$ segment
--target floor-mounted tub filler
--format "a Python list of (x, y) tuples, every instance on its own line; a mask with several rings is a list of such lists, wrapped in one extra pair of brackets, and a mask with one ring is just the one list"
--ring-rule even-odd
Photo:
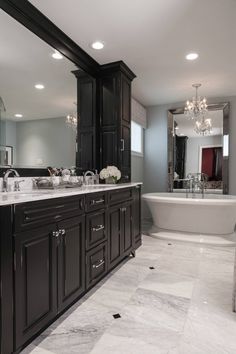
[(212, 194), (205, 194), (203, 198), (200, 194), (170, 193), (149, 193), (142, 196), (147, 203), (152, 215), (153, 222), (153, 226), (149, 233), (153, 236), (164, 239), (184, 241), (223, 246), (234, 246), (236, 242), (235, 226), (236, 222), (236, 196)]

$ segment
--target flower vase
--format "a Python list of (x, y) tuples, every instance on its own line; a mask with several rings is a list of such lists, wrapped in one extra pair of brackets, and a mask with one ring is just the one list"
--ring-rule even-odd
[(105, 183), (108, 184), (116, 184), (116, 178), (112, 177), (109, 177), (105, 179)]

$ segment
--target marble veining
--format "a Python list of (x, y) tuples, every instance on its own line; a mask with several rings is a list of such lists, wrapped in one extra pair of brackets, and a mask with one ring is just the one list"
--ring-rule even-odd
[[(148, 236), (143, 236), (143, 245), (137, 252), (136, 258), (131, 258), (125, 261), (37, 338), (31, 345), (24, 349), (23, 354), (164, 354), (236, 354), (236, 349), (235, 335), (236, 331), (236, 315), (232, 310), (233, 273), (234, 269), (234, 248), (212, 247), (200, 247), (196, 245), (158, 240)], [(122, 317), (116, 319), (112, 316), (118, 312)]]
[[(94, 185), (83, 186), (78, 188), (69, 188), (50, 190), (42, 190), (38, 189), (34, 190), (32, 188), (32, 181), (29, 181), (29, 179), (25, 179), (28, 181), (22, 182), (26, 185), (23, 184), (20, 192), (0, 192), (0, 206), (14, 204), (36, 201), (41, 200), (45, 200), (63, 197), (73, 196), (77, 195), (101, 192), (112, 190), (118, 190), (120, 189), (134, 187), (143, 183), (137, 183), (133, 182), (127, 183), (123, 183), (111, 185), (102, 184)], [(13, 183), (13, 179), (13, 178), (11, 178), (12, 181), (9, 183)]]

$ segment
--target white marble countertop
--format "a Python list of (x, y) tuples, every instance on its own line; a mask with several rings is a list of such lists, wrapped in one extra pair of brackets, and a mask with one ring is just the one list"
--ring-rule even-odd
[(0, 192), (0, 206), (16, 204), (28, 202), (58, 198), (63, 197), (72, 196), (91, 193), (100, 192), (111, 190), (118, 190), (124, 188), (134, 187), (143, 183), (138, 183), (132, 182), (130, 183), (123, 183), (115, 185), (108, 185), (104, 184), (96, 185), (83, 186), (78, 188), (70, 188), (50, 190), (51, 189), (45, 190), (47, 189), (41, 190), (23, 190), (19, 192)]

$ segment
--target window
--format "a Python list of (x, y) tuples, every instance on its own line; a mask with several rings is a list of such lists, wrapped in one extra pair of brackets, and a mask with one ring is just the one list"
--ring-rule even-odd
[(143, 127), (139, 124), (133, 121), (131, 121), (131, 148), (132, 154), (143, 156)]

